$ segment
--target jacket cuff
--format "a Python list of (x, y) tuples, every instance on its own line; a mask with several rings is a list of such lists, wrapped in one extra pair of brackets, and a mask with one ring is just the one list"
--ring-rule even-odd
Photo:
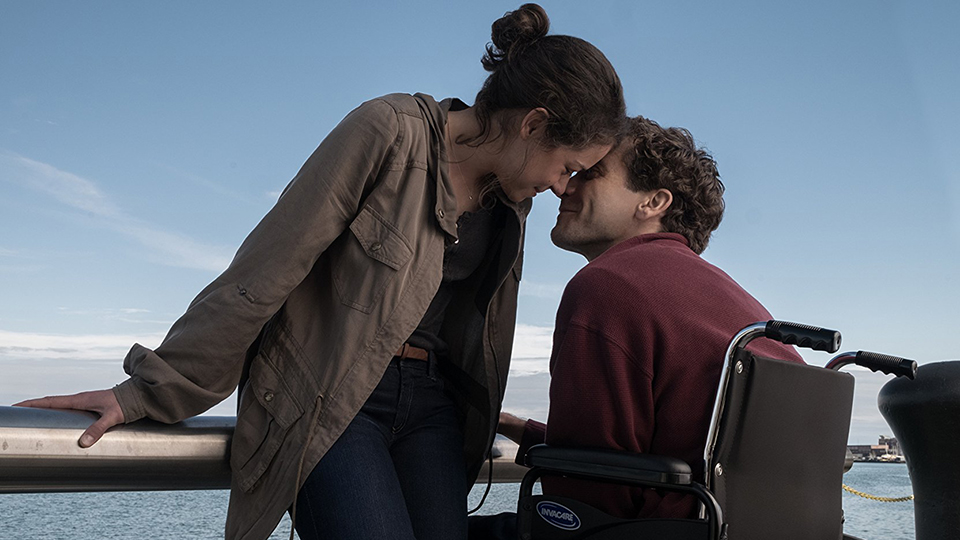
[(130, 423), (143, 418), (146, 416), (145, 408), (142, 401), (140, 391), (137, 387), (133, 379), (131, 378), (119, 384), (112, 389), (115, 396), (121, 408), (124, 419), (124, 423)]
[(525, 455), (529, 448), (538, 444), (543, 444), (545, 440), (546, 424), (528, 418), (525, 424), (522, 438), (515, 459), (515, 463), (519, 465), (526, 466), (524, 460)]

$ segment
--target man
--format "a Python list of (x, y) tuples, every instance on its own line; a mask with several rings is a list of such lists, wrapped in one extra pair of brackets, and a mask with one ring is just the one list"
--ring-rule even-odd
[[(697, 147), (688, 130), (662, 127), (640, 116), (630, 120), (630, 131), (622, 144), (594, 167), (573, 177), (563, 195), (557, 222), (550, 236), (558, 247), (582, 254), (589, 262), (566, 286), (557, 315), (551, 362), (550, 410), (547, 425), (502, 413), (498, 431), (521, 444), (518, 462), (528, 447), (541, 442), (561, 446), (597, 447), (678, 457), (690, 464), (698, 478), (702, 473), (702, 454), (728, 340), (743, 326), (772, 318), (765, 308), (722, 271), (699, 257), (724, 214), (723, 186), (711, 155)], [(562, 478), (543, 478), (543, 493), (572, 497), (619, 517), (693, 517), (697, 506), (691, 496)], [(793, 348), (760, 339), (752, 349), (763, 355), (803, 362)]]

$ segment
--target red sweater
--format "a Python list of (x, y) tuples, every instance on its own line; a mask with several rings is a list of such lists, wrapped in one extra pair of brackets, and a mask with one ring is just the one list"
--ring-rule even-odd
[[(552, 445), (608, 448), (677, 457), (689, 463), (698, 481), (702, 478), (702, 456), (720, 374), (728, 344), (736, 332), (750, 324), (772, 318), (764, 307), (721, 270), (703, 260), (688, 247), (685, 237), (672, 233), (640, 235), (612, 247), (581, 270), (566, 287), (557, 314), (551, 362), (550, 408), (547, 426), (529, 420), (519, 456), (531, 445), (542, 441)], [(543, 478), (543, 493), (573, 497), (619, 517), (693, 517), (696, 507), (693, 497), (562, 478)], [(803, 362), (793, 348), (762, 339), (749, 348), (763, 355)]]

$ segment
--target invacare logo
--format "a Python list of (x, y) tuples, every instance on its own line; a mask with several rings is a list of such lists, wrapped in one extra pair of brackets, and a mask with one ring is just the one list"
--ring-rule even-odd
[(545, 521), (554, 526), (566, 530), (575, 530), (579, 528), (581, 524), (579, 517), (570, 509), (562, 505), (548, 501), (542, 501), (537, 504), (537, 512)]

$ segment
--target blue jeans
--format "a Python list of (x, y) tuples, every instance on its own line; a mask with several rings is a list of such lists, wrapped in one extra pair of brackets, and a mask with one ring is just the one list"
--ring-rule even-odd
[(359, 413), (310, 474), (298, 495), (296, 528), (301, 540), (357, 540), (377, 539), (392, 540), (461, 540), (467, 537), (466, 505), (467, 495), (466, 475), (462, 452), (463, 438), (453, 402), (444, 392), (443, 384), (431, 363), (413, 359), (401, 360), (394, 358), (379, 384)]

